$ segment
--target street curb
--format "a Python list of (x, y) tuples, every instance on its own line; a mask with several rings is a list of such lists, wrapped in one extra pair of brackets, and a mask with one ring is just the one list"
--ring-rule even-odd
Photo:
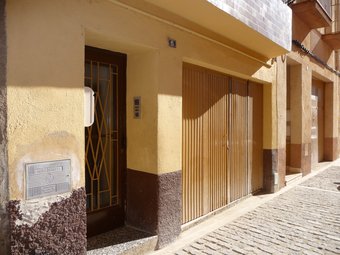
[(296, 180), (275, 193), (260, 195), (255, 195), (241, 201), (232, 207), (228, 206), (221, 208), (216, 212), (212, 212), (208, 217), (200, 221), (189, 228), (185, 228), (176, 241), (160, 250), (147, 253), (151, 255), (171, 254), (181, 249), (187, 245), (202, 237), (231, 222), (275, 198), (299, 185), (309, 179), (324, 171), (328, 168), (334, 166), (340, 166), (340, 159), (330, 162), (324, 162), (319, 164), (313, 168), (311, 173)]

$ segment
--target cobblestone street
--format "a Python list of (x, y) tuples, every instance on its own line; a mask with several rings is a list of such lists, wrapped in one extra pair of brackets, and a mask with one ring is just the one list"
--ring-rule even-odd
[(313, 177), (301, 183), (293, 188), (258, 207), (252, 211), (189, 244), (174, 253), (177, 254), (287, 254), (340, 254), (340, 166), (332, 166)]

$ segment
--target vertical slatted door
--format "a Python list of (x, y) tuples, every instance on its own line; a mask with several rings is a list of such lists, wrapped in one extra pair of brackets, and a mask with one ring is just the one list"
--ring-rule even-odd
[(183, 168), (183, 223), (190, 221), (227, 204), (227, 153), (226, 149), (227, 129), (227, 84), (228, 78), (224, 75), (202, 68), (187, 64), (183, 66), (183, 140), (183, 156), (182, 160)]
[(203, 118), (204, 112), (202, 102), (203, 104), (203, 96), (202, 89), (205, 83), (205, 75), (204, 70), (194, 69), (190, 66), (184, 66), (183, 71), (183, 88), (182, 95), (183, 99), (182, 110), (183, 117), (182, 128), (182, 152), (183, 156), (182, 161), (182, 181), (183, 193), (182, 191), (183, 210), (182, 221), (184, 223), (203, 215)]
[(204, 93), (205, 109), (204, 123), (207, 123), (203, 130), (207, 136), (203, 141), (203, 151), (207, 158), (203, 161), (207, 164), (204, 169), (207, 174), (205, 180), (205, 187), (208, 187), (208, 192), (204, 192), (207, 197), (208, 195), (209, 204), (205, 208), (207, 213), (217, 209), (227, 204), (227, 124), (227, 105), (228, 81), (229, 77), (219, 73), (211, 71), (207, 71), (207, 82), (203, 89)]
[(229, 120), (229, 151), (228, 149), (229, 168), (228, 172), (230, 189), (229, 194), (229, 201), (232, 202), (248, 194), (249, 194), (248, 162), (247, 158), (248, 154), (248, 149), (247, 145), (248, 139), (248, 128), (248, 124), (247, 85), (247, 81), (235, 78), (232, 78), (229, 87)]
[(262, 104), (262, 85), (235, 78), (216, 72), (196, 66), (185, 64), (183, 68), (183, 132), (182, 136), (183, 146), (182, 150), (183, 180), (183, 224), (199, 217), (262, 188), (263, 184), (262, 137), (263, 121)]
[(254, 192), (259, 190), (263, 188), (263, 128), (263, 89), (263, 85), (257, 83), (249, 82), (248, 87), (248, 160), (249, 182), (249, 191)]

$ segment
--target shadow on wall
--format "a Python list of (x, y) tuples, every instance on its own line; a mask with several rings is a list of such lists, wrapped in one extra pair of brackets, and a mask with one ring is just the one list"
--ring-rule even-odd
[[(300, 42), (309, 50), (315, 54), (326, 63), (329, 61), (333, 50), (321, 39), (321, 35), (319, 31), (312, 29), (306, 24), (302, 21), (294, 14), (293, 15), (293, 24), (292, 39)], [(313, 59), (311, 61), (315, 62)]]
[(293, 23), (292, 34), (292, 38), (293, 40), (297, 40), (300, 42), (304, 42), (304, 41), (311, 30), (308, 25), (307, 25), (303, 22), (293, 13), (293, 17), (292, 25)]
[[(318, 41), (314, 47), (310, 47), (312, 48), (310, 50), (322, 60), (326, 63), (327, 63), (331, 66), (333, 66), (333, 63), (329, 63), (329, 62), (331, 59), (332, 54), (333, 50), (320, 38), (319, 39), (314, 37), (313, 39)], [(316, 60), (312, 59), (311, 59), (314, 63), (318, 63)]]

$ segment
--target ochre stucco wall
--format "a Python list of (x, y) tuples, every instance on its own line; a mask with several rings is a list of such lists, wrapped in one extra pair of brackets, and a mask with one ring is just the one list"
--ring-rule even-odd
[(339, 109), (339, 100), (337, 94), (338, 96), (338, 80), (334, 78), (335, 82), (326, 82), (325, 85), (325, 103), (324, 107), (325, 111), (325, 137), (334, 138), (334, 137), (338, 137), (338, 131)]
[[(324, 128), (323, 137), (325, 138), (324, 153), (324, 159), (330, 160), (334, 160), (337, 153), (338, 121), (338, 103), (337, 94), (339, 77), (307, 55), (302, 53), (298, 47), (294, 46), (291, 52), (287, 55), (289, 68), (291, 70), (290, 81), (290, 86), (291, 138), (292, 150), (294, 149), (291, 155), (294, 159), (294, 167), (301, 167), (303, 174), (309, 173), (310, 169), (311, 153), (310, 149), (311, 137), (311, 98), (312, 80), (325, 84), (325, 101)], [(293, 14), (293, 33), (292, 38), (299, 41), (309, 50), (330, 66), (334, 68), (338, 68), (335, 61), (335, 52), (326, 42), (321, 39), (321, 35), (326, 31), (330, 32), (330, 29), (311, 29), (301, 20)]]
[(290, 67), (291, 72), (290, 79), (291, 89), (290, 93), (291, 107), (291, 143), (293, 144), (310, 143), (310, 136), (311, 110), (310, 106), (311, 102), (311, 82), (312, 80), (311, 73), (306, 66), (296, 65)]
[[(129, 55), (127, 66), (128, 73), (127, 76), (127, 121), (128, 133), (127, 146), (128, 168), (139, 170), (146, 170), (157, 173), (157, 141), (157, 111), (158, 103), (157, 96), (158, 92), (157, 88), (158, 78), (153, 73), (159, 71), (159, 52), (155, 51), (148, 51), (142, 53)], [(141, 119), (133, 119), (133, 103), (132, 101), (134, 96), (141, 96)]]
[[(325, 137), (338, 137), (338, 102), (337, 98), (338, 84), (339, 77), (309, 57), (299, 53), (299, 49), (294, 46), (292, 52), (287, 55), (290, 60), (291, 69), (293, 70), (291, 77), (292, 81), (295, 85), (291, 85), (291, 104), (298, 106), (292, 108), (292, 134), (291, 139), (292, 144), (310, 143), (310, 129), (311, 121), (310, 113), (311, 109), (310, 102), (311, 88), (312, 78), (320, 81), (326, 84), (325, 89), (325, 101), (327, 105), (325, 108)], [(335, 62), (335, 53), (329, 45), (321, 40), (321, 32), (323, 33), (325, 29), (312, 30), (304, 23), (297, 16), (293, 15), (293, 39), (299, 40), (302, 44), (330, 66), (336, 69)]]
[(266, 76), (271, 80), (271, 84), (264, 84), (264, 99), (263, 103), (264, 121), (263, 119), (264, 124), (263, 145), (264, 149), (272, 149), (285, 148), (286, 140), (286, 56), (281, 56), (276, 58), (273, 64), (272, 70), (265, 72)]
[[(84, 136), (83, 113), (83, 50), (84, 40), (81, 29), (78, 24), (70, 22), (71, 13), (59, 3), (55, 3), (42, 1), (34, 3), (30, 1), (7, 1), (8, 59), (8, 88), (8, 156), (10, 192), (10, 200), (22, 199), (24, 195), (24, 171), (25, 163), (64, 159), (70, 158), (72, 162), (72, 174), (73, 188), (84, 186)], [(63, 8), (63, 12), (58, 12), (59, 8)]]
[[(23, 199), (23, 173), (24, 163), (69, 158), (73, 161), (73, 188), (84, 186), (84, 145), (83, 100), (84, 46), (88, 45), (126, 53), (128, 57), (127, 72), (127, 168), (158, 174), (181, 170), (181, 136), (182, 110), (181, 106), (182, 82), (181, 71), (183, 62), (191, 62), (233, 75), (263, 83), (271, 90), (271, 84), (275, 78), (275, 64), (270, 69), (271, 61), (266, 68), (259, 62), (233, 51), (229, 47), (153, 18), (109, 1), (50, 1), (37, 0), (33, 1), (9, 1), (7, 8), (8, 50), (8, 137), (9, 167), (11, 188), (10, 199)], [(142, 96), (142, 117), (139, 121), (132, 118), (132, 96)], [(275, 148), (276, 137), (271, 135), (274, 130), (272, 125), (265, 128), (265, 134), (270, 134), (265, 143), (270, 148)], [(167, 38), (177, 39), (177, 48), (168, 48)], [(265, 96), (272, 98), (274, 94), (265, 92)]]

